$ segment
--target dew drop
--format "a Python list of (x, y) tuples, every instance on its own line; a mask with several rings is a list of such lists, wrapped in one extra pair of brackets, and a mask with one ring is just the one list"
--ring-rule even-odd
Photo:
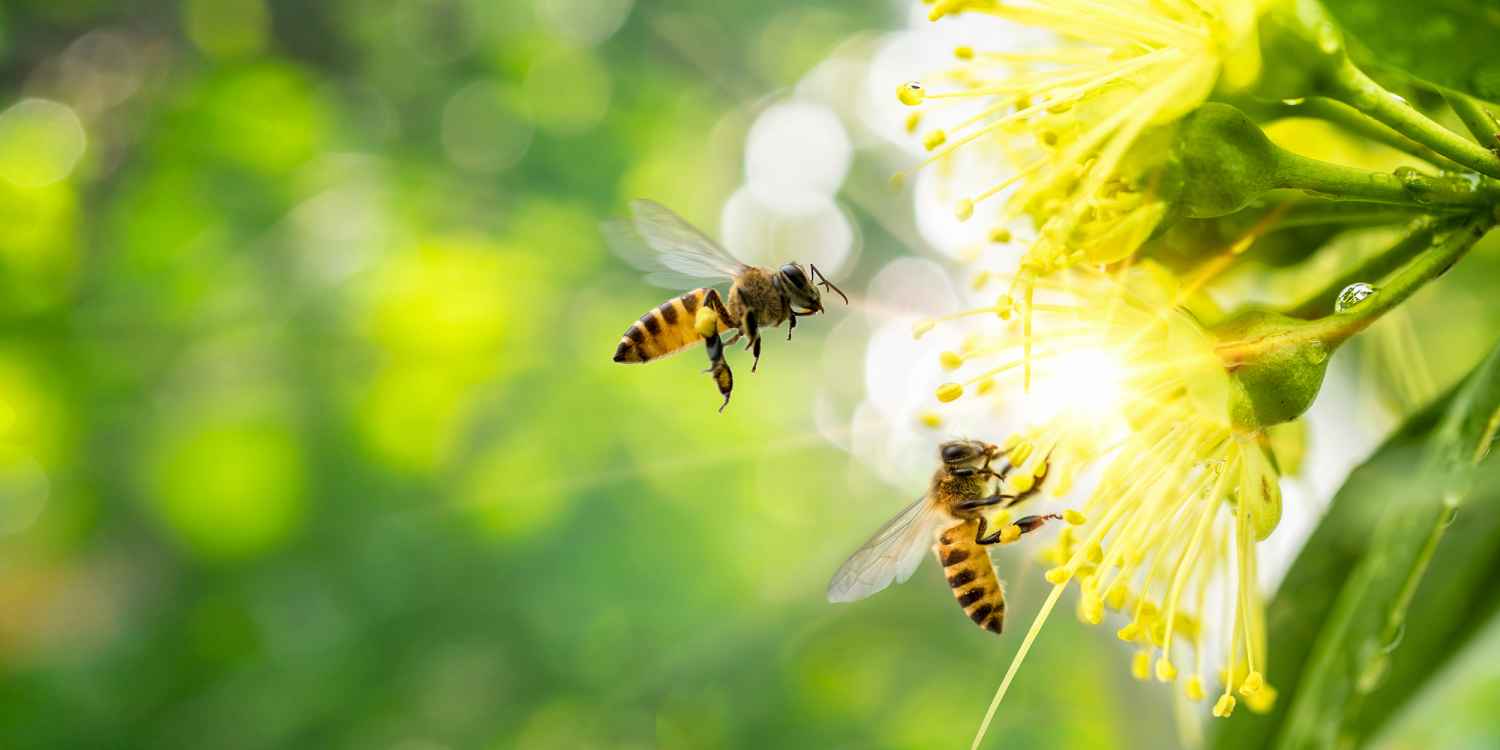
[(1341, 313), (1346, 312), (1363, 302), (1376, 292), (1375, 287), (1365, 282), (1356, 282), (1344, 288), (1338, 295), (1335, 302), (1335, 313)]

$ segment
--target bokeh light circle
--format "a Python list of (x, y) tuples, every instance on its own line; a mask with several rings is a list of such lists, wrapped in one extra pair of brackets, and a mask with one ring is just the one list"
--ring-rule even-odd
[(507, 91), (491, 81), (476, 81), (465, 86), (452, 95), (444, 106), (440, 128), (440, 138), (448, 159), (461, 169), (481, 173), (495, 173), (515, 165), (526, 154), (532, 139), (532, 130), (529, 120), (508, 102)]
[(782, 212), (794, 212), (805, 209), (813, 195), (832, 195), (838, 191), (849, 169), (852, 158), (852, 146), (841, 122), (832, 110), (822, 104), (795, 100), (775, 104), (762, 111), (751, 127), (746, 141), (745, 170), (748, 185), (762, 202)]
[(849, 265), (857, 245), (855, 228), (847, 215), (831, 197), (805, 191), (798, 201), (801, 211), (782, 212), (762, 201), (753, 189), (741, 186), (725, 204), (721, 218), (722, 237), (729, 251), (744, 262), (774, 267), (789, 261), (816, 264), (821, 272), (835, 278)]
[(85, 150), (86, 138), (81, 120), (71, 108), (63, 104), (45, 99), (30, 98), (22, 100), (0, 114), (0, 176), (18, 187), (27, 188), (42, 187), (65, 179), (77, 165)]

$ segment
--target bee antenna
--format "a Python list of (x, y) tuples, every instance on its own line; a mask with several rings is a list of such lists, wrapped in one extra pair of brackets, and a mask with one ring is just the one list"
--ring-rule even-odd
[(836, 293), (841, 297), (846, 305), (849, 303), (848, 297), (836, 286), (832, 284), (816, 266), (815, 264), (809, 263), (810, 270), (819, 280), (819, 284)]

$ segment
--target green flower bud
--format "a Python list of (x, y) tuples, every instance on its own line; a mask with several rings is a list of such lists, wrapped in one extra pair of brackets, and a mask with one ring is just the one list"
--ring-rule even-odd
[(1235, 316), (1215, 327), (1212, 332), (1219, 340), (1218, 352), (1230, 373), (1233, 386), (1230, 397), (1231, 417), (1236, 426), (1248, 430), (1255, 430), (1290, 421), (1303, 414), (1316, 398), (1325, 376), (1329, 355), (1339, 342), (1331, 342), (1310, 334), (1315, 324), (1270, 311), (1252, 310)]
[(1238, 211), (1265, 192), (1278, 186), (1279, 150), (1252, 121), (1236, 108), (1224, 104), (1207, 103), (1181, 121), (1173, 147), (1172, 160), (1180, 190), (1176, 197), (1176, 209), (1186, 217), (1201, 218), (1221, 216)]

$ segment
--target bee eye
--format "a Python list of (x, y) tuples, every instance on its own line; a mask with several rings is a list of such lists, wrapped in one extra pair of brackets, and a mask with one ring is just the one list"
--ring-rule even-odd
[(944, 462), (950, 463), (962, 461), (972, 456), (972, 452), (968, 445), (961, 443), (949, 443), (941, 447), (941, 457)]

